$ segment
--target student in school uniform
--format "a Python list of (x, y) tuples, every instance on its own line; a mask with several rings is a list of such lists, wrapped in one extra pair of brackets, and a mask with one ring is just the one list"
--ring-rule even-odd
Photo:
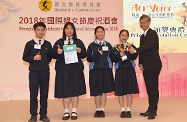
[[(64, 26), (63, 32), (63, 36), (61, 39), (57, 40), (53, 47), (53, 58), (56, 59), (55, 68), (56, 72), (55, 83), (55, 98), (62, 98), (64, 110), (64, 114), (62, 118), (62, 120), (68, 120), (70, 117), (69, 105), (71, 102), (72, 106), (71, 117), (72, 121), (77, 119), (77, 108), (79, 100), (79, 96), (82, 95), (86, 94), (86, 88), (84, 75), (83, 70), (84, 70), (84, 66), (82, 61), (86, 56), (86, 49), (83, 42), (79, 39), (77, 37), (76, 30), (74, 24), (70, 22), (67, 22)], [(69, 64), (65, 63), (65, 56), (63, 48), (64, 45), (70, 45), (72, 44), (76, 44), (76, 48), (78, 60), (78, 62), (72, 63)]]
[[(131, 115), (132, 117), (130, 110), (131, 112), (132, 98), (133, 100), (132, 94), (138, 94), (139, 92), (136, 75), (134, 67), (135, 67), (135, 65), (134, 61), (137, 57), (138, 55), (137, 53), (131, 54), (128, 52), (128, 48), (127, 47), (128, 43), (127, 41), (129, 37), (129, 34), (128, 30), (122, 29), (119, 34), (119, 38), (120, 44), (118, 44), (114, 49), (114, 53), (115, 51), (116, 58), (114, 58), (115, 66), (114, 64), (116, 72), (115, 73), (115, 95), (118, 96), (119, 103), (121, 108), (121, 112), (120, 117), (123, 118), (131, 118)], [(127, 108), (125, 111), (124, 100), (124, 95), (126, 95), (126, 100)], [(124, 50), (123, 50), (117, 47), (121, 46), (122, 45)]]
[(27, 62), (29, 62), (29, 80), (30, 100), (30, 111), (31, 117), (28, 122), (33, 122), (37, 121), (37, 117), (38, 113), (37, 114), (38, 104), (38, 99), (37, 101), (38, 93), (38, 89), (40, 89), (40, 113), (39, 111), (40, 116), (40, 120), (44, 122), (49, 122), (50, 120), (47, 116), (47, 105), (48, 105), (47, 101), (48, 97), (49, 81), (49, 74), (50, 76), (49, 68), (49, 64), (52, 58), (52, 47), (50, 42), (44, 39), (44, 37), (46, 30), (46, 25), (42, 22), (38, 22), (33, 25), (34, 30), (35, 34), (36, 37), (28, 42), (26, 43), (22, 59)]
[(96, 109), (94, 116), (95, 117), (101, 117), (101, 118), (105, 117), (105, 113), (104, 110), (107, 98), (107, 93), (109, 93), (113, 91), (114, 89), (114, 80), (113, 76), (112, 67), (113, 67), (111, 59), (112, 57), (112, 47), (110, 43), (105, 40), (105, 31), (104, 27), (100, 26), (96, 26), (94, 34), (95, 34), (95, 41), (89, 44), (87, 51), (87, 61), (90, 62), (89, 69), (90, 69), (89, 74), (90, 96), (94, 96)]

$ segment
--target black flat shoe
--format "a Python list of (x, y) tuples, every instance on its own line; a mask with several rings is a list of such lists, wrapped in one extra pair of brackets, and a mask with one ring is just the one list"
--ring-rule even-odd
[[(68, 120), (70, 118), (70, 114), (68, 113), (64, 113), (64, 117), (63, 115), (62, 120)], [(66, 115), (66, 116), (65, 117), (65, 115)]]
[(99, 116), (100, 118), (100, 111), (97, 110), (94, 114), (94, 117), (98, 118)]
[(100, 117), (103, 118), (105, 117), (105, 112), (101, 110), (100, 113)]
[(127, 111), (126, 116), (127, 118), (131, 118), (132, 116), (130, 111)]
[(126, 116), (126, 112), (124, 111), (122, 111), (120, 115), (121, 118), (125, 118)]
[[(72, 112), (71, 114), (71, 118), (72, 120), (76, 120), (77, 118), (77, 113), (76, 112)], [(74, 114), (74, 115), (73, 116), (73, 114)]]

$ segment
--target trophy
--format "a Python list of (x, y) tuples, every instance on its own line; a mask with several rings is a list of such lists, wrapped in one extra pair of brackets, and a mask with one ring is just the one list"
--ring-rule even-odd
[(115, 46), (118, 51), (120, 52), (124, 51), (124, 47), (123, 43), (119, 43), (121, 44), (118, 44)]
[[(123, 52), (125, 48), (126, 51), (127, 47), (127, 44), (125, 45), (122, 43), (118, 44), (114, 47), (120, 52)], [(123, 61), (127, 60), (127, 56), (126, 55), (121, 57), (122, 58), (122, 62)]]

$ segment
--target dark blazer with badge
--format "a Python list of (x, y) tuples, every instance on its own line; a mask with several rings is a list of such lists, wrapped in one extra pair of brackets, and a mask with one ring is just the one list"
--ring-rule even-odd
[[(24, 50), (22, 59), (27, 62), (29, 62), (30, 66), (29, 67), (29, 71), (44, 71), (49, 70), (49, 64), (52, 58), (52, 47), (50, 42), (46, 40), (43, 41), (45, 42), (41, 45), (41, 49), (36, 49), (35, 50), (34, 45), (37, 44), (34, 40), (30, 40), (30, 41), (26, 43), (25, 48)], [(34, 56), (38, 54), (40, 51), (41, 58), (42, 56), (41, 60), (37, 61), (34, 60)]]
[[(112, 60), (114, 56), (114, 52), (110, 43), (108, 43), (105, 39), (102, 44), (103, 45), (99, 45), (97, 41), (93, 41), (93, 42), (89, 44), (87, 51), (87, 61), (91, 63), (90, 64), (89, 68), (90, 70), (95, 69), (105, 68), (106, 69), (112, 69), (112, 65), (113, 66), (111, 59)], [(98, 52), (98, 48), (100, 51), (102, 47), (104, 47), (105, 45), (108, 49), (104, 51), (103, 50), (103, 55), (102, 55)]]

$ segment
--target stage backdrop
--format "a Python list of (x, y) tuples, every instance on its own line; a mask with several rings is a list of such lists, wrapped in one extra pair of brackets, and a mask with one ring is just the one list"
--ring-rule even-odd
[[(139, 26), (139, 17), (143, 14), (149, 14), (152, 18), (152, 22), (151, 27), (158, 32), (160, 39), (160, 49), (163, 66), (159, 80), (160, 96), (187, 96), (186, 86), (187, 82), (185, 72), (187, 71), (187, 67), (185, 62), (187, 49), (185, 47), (187, 43), (185, 39), (187, 35), (186, 26), (187, 25), (186, 18), (186, 6), (185, 1), (173, 0), (118, 0), (114, 2), (113, 0), (88, 0), (84, 1), (80, 0), (36, 0), (32, 1), (26, 0), (0, 0), (0, 51), (1, 55), (0, 66), (0, 100), (16, 100), (29, 99), (28, 78), (28, 63), (22, 61), (23, 50), (26, 42), (34, 38), (34, 33), (32, 27), (34, 23), (41, 21), (47, 25), (47, 32), (45, 38), (53, 44), (58, 39), (62, 37), (62, 30), (64, 25), (68, 20), (74, 23), (76, 27), (78, 36), (84, 43), (86, 47), (94, 40), (94, 28), (99, 25), (104, 26), (106, 31), (106, 40), (110, 42), (114, 46), (118, 41), (118, 33), (123, 28), (130, 30), (130, 37), (129, 41), (134, 42), (135, 46), (139, 46), (139, 36), (143, 33)], [(54, 83), (55, 73), (54, 66), (55, 60), (53, 60), (50, 65), (51, 69), (49, 99), (54, 98)], [(143, 97), (147, 96), (146, 93), (142, 74), (136, 66), (138, 82), (140, 90), (140, 94), (138, 96)], [(84, 59), (85, 69), (85, 76), (87, 87), (87, 95), (83, 96), (83, 98), (89, 98), (88, 71), (88, 64)], [(108, 94), (108, 97), (114, 97), (114, 94)]]
[[(113, 44), (118, 43), (118, 34), (119, 30), (123, 28), (123, 0), (119, 0), (115, 2), (112, 0), (84, 0), (86, 1), (78, 0), (14, 0), (0, 0), (0, 52), (1, 56), (0, 65), (0, 100), (8, 100), (29, 99), (28, 76), (28, 63), (22, 61), (22, 56), (24, 47), (26, 42), (34, 38), (33, 24), (40, 21), (44, 22), (47, 26), (47, 32), (45, 38), (53, 44), (55, 43), (55, 41), (62, 37), (62, 32), (64, 24), (68, 21), (73, 22), (76, 26), (78, 38), (80, 38), (84, 43), (86, 47), (94, 40), (94, 30), (96, 26), (100, 25), (105, 27), (106, 33), (106, 40)], [(54, 59), (50, 65), (51, 72), (50, 83), (50, 87), (49, 98), (54, 98), (54, 86), (55, 72), (54, 67), (55, 61)], [(88, 94), (82, 97), (86, 98), (89, 97), (88, 76), (88, 65), (86, 61), (84, 61), (85, 67), (85, 75), (87, 87)]]

